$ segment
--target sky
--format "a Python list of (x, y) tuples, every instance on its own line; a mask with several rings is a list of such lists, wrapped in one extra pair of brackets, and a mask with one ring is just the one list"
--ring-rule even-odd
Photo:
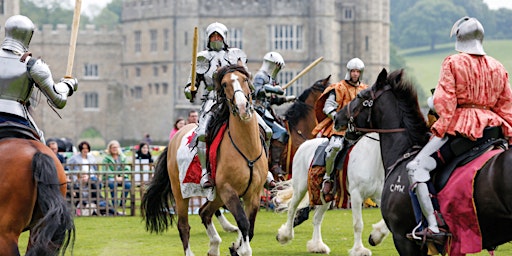
[(512, 9), (512, 1), (508, 0), (484, 0), (484, 2), (488, 5), (490, 9), (495, 10), (501, 8), (505, 8)]

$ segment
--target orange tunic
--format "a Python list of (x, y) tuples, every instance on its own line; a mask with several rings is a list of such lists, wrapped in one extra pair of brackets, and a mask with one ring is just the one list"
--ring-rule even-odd
[(512, 92), (508, 79), (508, 73), (500, 62), (489, 56), (479, 56), (460, 53), (449, 56), (443, 61), (438, 84), (434, 93), (434, 107), (440, 118), (430, 127), (434, 135), (442, 138), (447, 134), (454, 135), (458, 133), (470, 139), (475, 140), (482, 137), (484, 128), (488, 126), (501, 126), (504, 134), (512, 144)]
[(333, 135), (344, 135), (346, 131), (342, 131), (336, 132), (333, 128), (333, 120), (324, 113), (323, 109), (325, 102), (328, 97), (330, 91), (335, 90), (336, 96), (336, 101), (338, 104), (337, 112), (355, 98), (359, 92), (369, 87), (367, 85), (361, 82), (359, 86), (353, 86), (344, 80), (337, 83), (328, 86), (317, 100), (315, 106), (315, 113), (318, 124), (312, 131), (312, 135), (315, 136), (322, 131), (322, 136), (326, 137), (330, 137)]

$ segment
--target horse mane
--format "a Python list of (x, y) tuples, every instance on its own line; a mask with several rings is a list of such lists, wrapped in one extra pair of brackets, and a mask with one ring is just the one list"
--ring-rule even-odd
[(284, 115), (284, 119), (287, 120), (290, 127), (293, 127), (297, 125), (299, 121), (308, 116), (305, 114), (314, 109), (314, 106), (310, 106), (307, 104), (305, 102), (309, 96), (313, 91), (318, 91), (323, 92), (329, 83), (330, 75), (327, 78), (318, 80), (310, 87), (303, 91), (303, 92), (287, 111), (286, 111)]
[(225, 104), (227, 100), (224, 90), (224, 86), (221, 84), (224, 76), (229, 73), (237, 71), (243, 74), (248, 78), (249, 74), (243, 66), (237, 65), (236, 64), (222, 67), (218, 70), (214, 78), (215, 89), (217, 93), (217, 98), (216, 102), (212, 107), (210, 111), (213, 111), (214, 114), (207, 128), (207, 132), (205, 140), (209, 146), (223, 124), (227, 123), (229, 116), (229, 108), (228, 104)]
[(404, 126), (409, 133), (409, 136), (413, 145), (420, 145), (422, 146), (428, 142), (429, 134), (428, 135), (429, 129), (419, 106), (416, 88), (410, 79), (405, 78), (405, 73), (403, 69), (399, 69), (389, 74), (387, 79), (398, 101), (398, 106), (404, 117), (402, 120)]

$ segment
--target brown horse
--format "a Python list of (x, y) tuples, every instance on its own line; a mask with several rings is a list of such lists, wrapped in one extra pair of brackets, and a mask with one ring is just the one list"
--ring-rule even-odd
[(66, 178), (63, 167), (54, 153), (45, 145), (38, 141), (19, 138), (5, 138), (0, 140), (0, 228), (0, 255), (20, 255), (18, 247), (18, 240), (21, 233), (25, 231), (30, 231), (29, 241), (25, 255), (58, 255), (61, 251), (63, 255), (69, 244), (73, 244), (74, 236), (74, 225), (71, 213), (67, 206), (65, 198), (66, 188)]
[[(217, 124), (226, 124), (225, 132), (221, 134), (222, 138), (218, 147), (216, 159), (210, 159), (211, 163), (216, 162), (215, 179), (215, 198), (201, 206), (199, 214), (210, 238), (210, 247), (207, 255), (220, 255), (219, 246), (221, 241), (220, 237), (212, 223), (212, 217), (215, 211), (224, 205), (233, 214), (239, 229), (239, 237), (230, 249), (232, 255), (252, 255), (252, 250), (249, 243), (254, 234), (254, 224), (260, 204), (260, 197), (268, 171), (267, 158), (264, 151), (264, 143), (260, 135), (257, 120), (252, 106), (251, 89), (248, 78), (248, 73), (240, 66), (235, 66), (222, 67), (218, 72), (216, 83), (219, 105), (214, 107), (217, 115), (213, 119), (213, 125), (209, 127), (209, 131), (216, 130)], [(188, 221), (188, 214), (189, 198), (184, 198), (182, 194), (179, 170), (183, 147), (189, 151), (187, 142), (191, 132), (196, 127), (192, 124), (184, 127), (174, 136), (166, 149), (158, 159), (155, 170), (155, 175), (142, 199), (141, 211), (146, 223), (146, 227), (149, 231), (158, 233), (163, 231), (173, 224), (176, 212), (178, 216), (178, 228), (182, 242), (185, 255), (193, 255), (189, 242), (190, 234), (190, 227)], [(175, 209), (170, 214), (166, 211), (170, 206), (169, 199), (175, 203)], [(212, 139), (207, 138), (207, 142)]]
[(283, 118), (284, 126), (287, 130), (289, 134), (289, 138), (286, 149), (282, 152), (280, 163), (283, 169), (288, 175), (286, 179), (292, 178), (293, 171), (292, 168), (292, 163), (295, 153), (300, 145), (305, 141), (313, 138), (311, 132), (317, 123), (314, 111), (315, 103), (325, 89), (329, 84), (330, 74), (327, 78), (318, 80), (310, 87), (303, 92), (292, 105), (286, 111)]
[[(335, 129), (342, 130), (346, 128), (353, 129), (365, 132), (376, 131), (380, 133), (380, 143), (385, 171), (385, 182), (382, 197), (381, 210), (385, 221), (393, 235), (394, 243), (399, 255), (427, 255), (427, 246), (422, 246), (413, 241), (407, 239), (406, 235), (417, 225), (409, 191), (410, 187), (406, 165), (413, 157), (418, 148), (423, 146), (427, 143), (429, 136), (425, 119), (419, 108), (416, 90), (411, 82), (404, 79), (405, 75), (402, 70), (395, 71), (388, 75), (386, 69), (382, 70), (373, 86), (359, 93), (356, 98), (338, 112), (335, 122)], [(449, 211), (442, 212), (453, 235), (451, 246), (474, 232), (472, 228), (476, 227), (482, 237), (464, 245), (469, 246), (479, 245), (479, 249), (493, 250), (498, 246), (512, 240), (512, 185), (512, 176), (510, 172), (512, 164), (512, 150), (502, 150), (483, 163), (476, 173), (465, 165), (459, 167), (462, 172), (470, 172), (475, 179), (458, 183), (459, 179), (452, 184), (461, 187), (465, 184), (471, 184), (473, 190), (469, 192), (471, 211), (466, 212), (461, 216), (456, 214), (455, 208), (465, 206), (466, 198), (462, 197), (463, 193), (459, 190), (454, 207)], [(439, 197), (446, 189), (440, 189), (438, 195), (438, 199), (441, 206), (451, 198)], [(487, 147), (480, 145), (473, 147), (470, 151), (476, 152)], [(451, 255), (461, 255), (464, 253), (452, 251)], [(454, 230), (459, 230), (465, 228), (465, 232), (454, 233)], [(448, 217), (453, 220), (463, 220), (449, 223)], [(471, 225), (471, 230), (464, 225)], [(476, 212), (476, 216), (472, 215), (472, 211)]]

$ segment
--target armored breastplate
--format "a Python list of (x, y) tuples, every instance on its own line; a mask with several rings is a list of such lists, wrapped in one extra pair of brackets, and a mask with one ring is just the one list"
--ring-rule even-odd
[(33, 88), (32, 83), (27, 74), (27, 68), (26, 63), (19, 62), (21, 57), (2, 50), (0, 53), (0, 99), (12, 100), (25, 104), (29, 99)]

